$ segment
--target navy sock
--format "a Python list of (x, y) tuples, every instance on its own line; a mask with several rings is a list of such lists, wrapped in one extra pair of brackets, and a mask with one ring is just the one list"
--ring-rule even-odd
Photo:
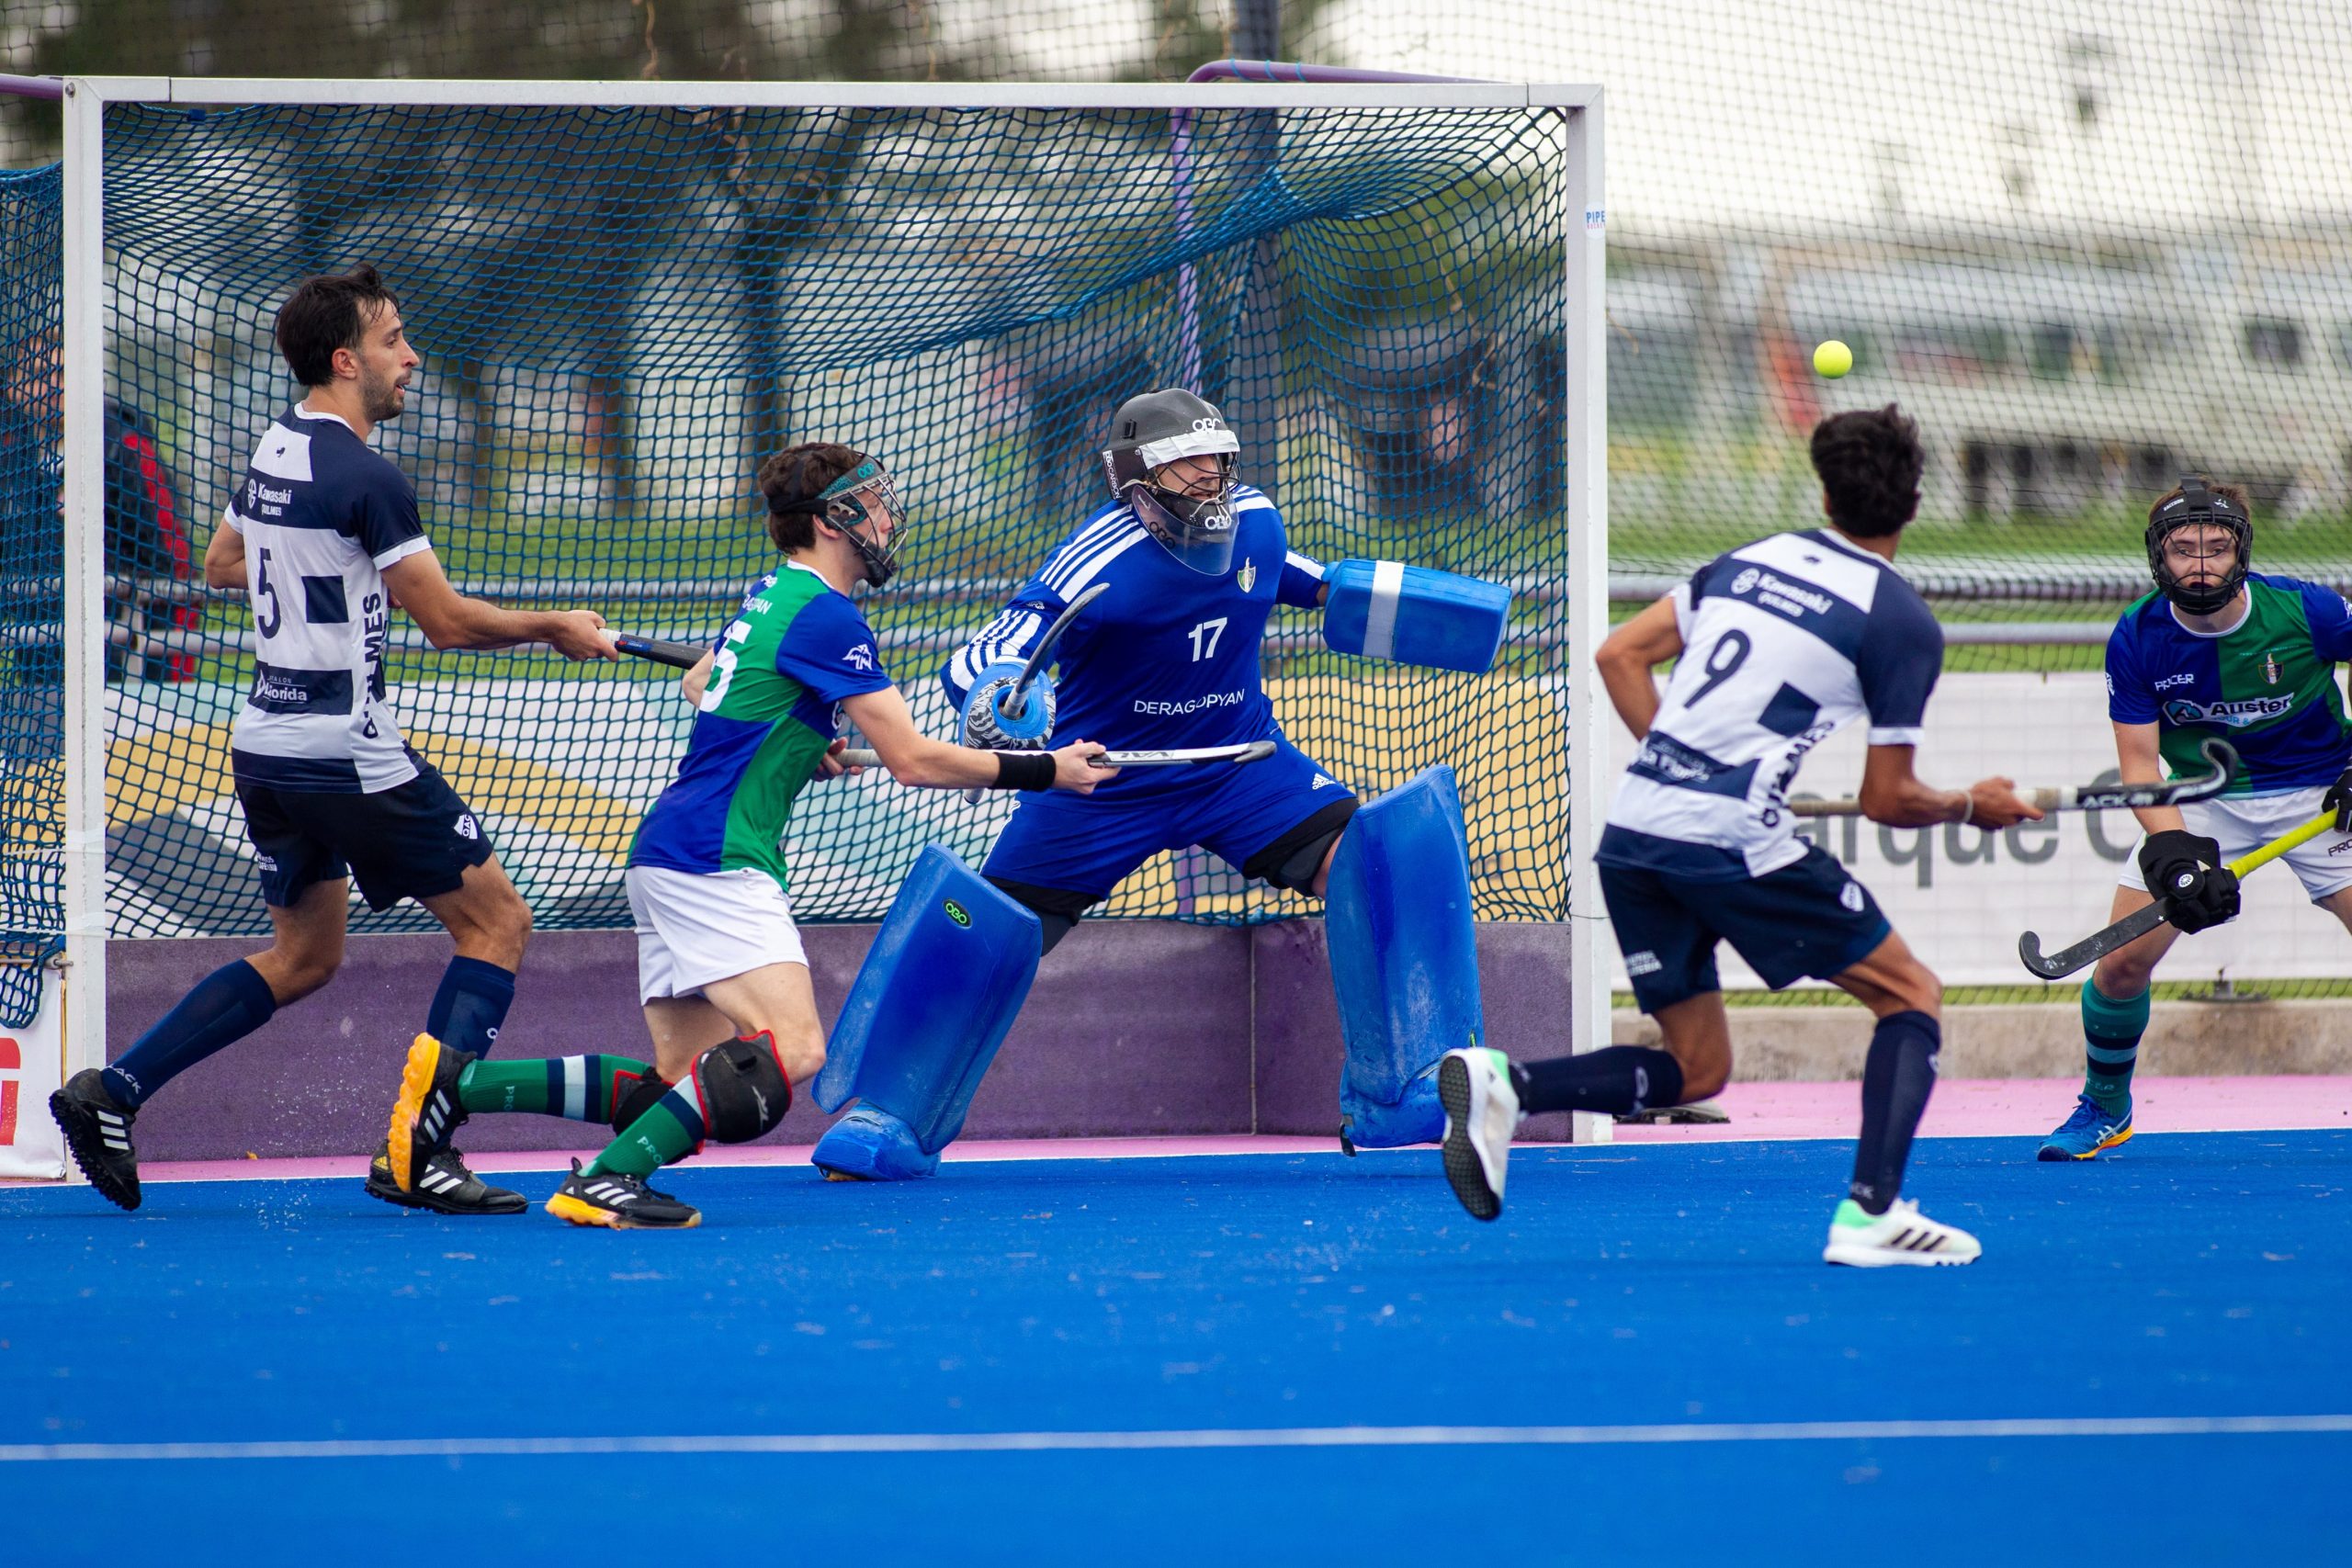
[(485, 961), (458, 956), (451, 958), (431, 1005), (425, 1032), (447, 1047), (481, 1057), (490, 1053), (514, 995), (514, 973)]
[(261, 1026), (274, 1014), (277, 1005), (268, 984), (248, 962), (240, 959), (216, 970), (200, 981), (162, 1019), (142, 1034), (118, 1062), (102, 1070), (107, 1092), (121, 1105), (134, 1110), (173, 1077)]
[(1939, 1021), (1922, 1011), (1905, 1010), (1879, 1020), (1869, 1048), (1862, 1087), (1863, 1114), (1849, 1195), (1869, 1213), (1884, 1214), (1899, 1193), (1911, 1143), (1934, 1086), (1940, 1043)]
[(1615, 1045), (1586, 1053), (1524, 1064), (1516, 1071), (1523, 1111), (1530, 1114), (1565, 1110), (1620, 1114), (1681, 1103), (1685, 1079), (1677, 1059), (1666, 1051), (1633, 1045)]

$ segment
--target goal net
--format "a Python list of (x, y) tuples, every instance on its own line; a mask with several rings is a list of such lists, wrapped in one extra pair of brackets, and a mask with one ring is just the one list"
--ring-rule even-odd
[[(1495, 671), (1459, 677), (1330, 655), (1310, 614), (1278, 612), (1266, 642), (1267, 682), (1287, 733), (1367, 796), (1439, 761), (1460, 770), (1481, 916), (1556, 919), (1566, 909), (1568, 521), (1574, 319), (1587, 209), (1568, 112), (1525, 87), (1100, 89), (810, 89), (711, 107), (690, 89), (462, 87), (535, 102), (252, 102), (289, 84), (181, 83), (172, 102), (113, 101), (82, 111), (103, 165), (102, 259), (77, 337), (51, 266), (80, 178), (70, 104), (66, 167), (6, 187), (5, 345), (18, 365), (57, 346), (104, 378), (102, 583), (74, 588), (54, 502), (63, 426), (55, 382), (13, 392), (33, 455), (11, 453), (7, 621), (8, 932), (40, 941), (58, 931), (74, 685), (58, 700), (71, 594), (84, 593), (85, 765), (103, 765), (105, 929), (114, 936), (228, 935), (266, 931), (228, 771), (229, 731), (252, 681), (247, 606), (200, 586), (203, 545), (259, 431), (298, 394), (270, 341), (273, 310), (300, 276), (370, 261), (394, 284), (424, 364), (404, 412), (376, 442), (416, 482), (430, 538), (460, 587), (512, 607), (594, 607), (617, 628), (707, 642), (773, 557), (751, 479), (762, 455), (801, 439), (844, 440), (883, 458), (911, 509), (899, 577), (865, 605), (926, 730), (953, 732), (933, 671), (1104, 492), (1095, 455), (1117, 401), (1149, 387), (1188, 383), (1220, 403), (1243, 440), (1241, 476), (1278, 499), (1295, 548), (1319, 558), (1392, 558), (1510, 582), (1513, 623)], [(669, 778), (691, 716), (668, 670), (567, 664), (548, 652), (435, 653), (395, 616), (388, 668), (408, 738), (479, 811), (543, 930), (626, 925), (623, 858), (639, 818)], [(818, 921), (875, 919), (926, 840), (979, 858), (1010, 807), (864, 777), (804, 793), (789, 837), (797, 914)], [(1189, 854), (1153, 862), (1105, 912), (1232, 922), (1310, 912), (1312, 907)], [(419, 929), (421, 911), (354, 911), (356, 931)]]

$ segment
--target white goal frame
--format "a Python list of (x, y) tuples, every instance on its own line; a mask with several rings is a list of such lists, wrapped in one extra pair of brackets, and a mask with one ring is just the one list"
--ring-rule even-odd
[[(1164, 109), (1479, 107), (1558, 110), (1566, 118), (1566, 194), (1583, 212), (1582, 243), (1566, 244), (1568, 413), (1565, 428), (1569, 573), (1566, 599), (1569, 852), (1572, 1010), (1565, 1043), (1579, 1053), (1609, 1043), (1611, 967), (1592, 852), (1604, 814), (1610, 737), (1592, 659), (1608, 625), (1608, 558), (1603, 93), (1599, 85), (1442, 82), (1159, 85), (393, 81), (87, 76), (63, 82), (64, 506), (65, 527), (64, 1011), (60, 1077), (104, 1063), (106, 1030), (106, 836), (102, 409), (106, 283), (103, 243), (104, 110), (116, 103), (219, 107), (254, 105)], [(1610, 1119), (1578, 1112), (1577, 1140), (1608, 1142)]]

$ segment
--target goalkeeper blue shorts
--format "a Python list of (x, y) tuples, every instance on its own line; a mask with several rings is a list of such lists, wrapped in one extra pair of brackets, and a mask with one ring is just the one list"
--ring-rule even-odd
[(1867, 889), (1819, 847), (1809, 844), (1803, 859), (1761, 876), (1730, 881), (1690, 879), (1650, 868), (1602, 863), (1596, 869), (1638, 1007), (1646, 1013), (1721, 988), (1713, 957), (1718, 942), (1728, 942), (1769, 987), (1778, 990), (1803, 977), (1827, 979), (1868, 956), (1893, 931)]
[(1318, 815), (1340, 823), (1357, 796), (1279, 736), (1276, 752), (1258, 763), (1212, 764), (1181, 770), (1134, 770), (1084, 795), (1061, 791), (1024, 794), (982, 868), (990, 879), (1080, 893), (1098, 901), (1156, 853), (1198, 846), (1253, 875), (1251, 861)]

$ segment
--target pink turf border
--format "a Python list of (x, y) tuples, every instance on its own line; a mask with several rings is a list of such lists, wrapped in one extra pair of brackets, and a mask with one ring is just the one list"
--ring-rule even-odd
[[(2137, 1085), (2135, 1113), (2140, 1134), (2352, 1127), (2352, 1077), (2250, 1076), (2221, 1077), (2143, 1077)], [(1731, 1115), (1728, 1123), (1708, 1126), (1620, 1126), (1615, 1137), (1624, 1143), (1845, 1139), (1853, 1136), (1860, 1115), (1859, 1085), (1843, 1083), (1735, 1083), (1714, 1103)], [(2073, 1079), (1951, 1080), (1939, 1086), (1922, 1127), (1921, 1136), (2039, 1136), (2065, 1117), (2080, 1085)], [(1238, 1154), (1335, 1154), (1336, 1138), (1229, 1134), (1226, 1136), (1043, 1139), (961, 1142), (944, 1152), (949, 1162), (1068, 1158), (1137, 1158)], [(356, 1156), (272, 1160), (156, 1162), (142, 1168), (142, 1180), (153, 1182), (362, 1176), (366, 1161)], [(806, 1145), (710, 1149), (700, 1159), (710, 1166), (805, 1166), (810, 1151)], [(560, 1171), (568, 1168), (571, 1152), (470, 1152), (469, 1161), (482, 1170), (518, 1172)]]

